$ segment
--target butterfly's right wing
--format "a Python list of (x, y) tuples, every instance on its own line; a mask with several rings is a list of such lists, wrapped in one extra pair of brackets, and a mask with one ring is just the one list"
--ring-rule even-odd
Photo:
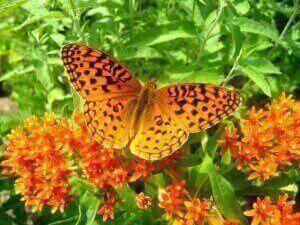
[(141, 85), (137, 78), (130, 73), (124, 66), (114, 59), (103, 52), (98, 50), (95, 50), (87, 46), (73, 44), (62, 47), (62, 59), (72, 84), (77, 92), (86, 100), (91, 101), (99, 101), (118, 97), (131, 96), (135, 95), (141, 91)]
[(98, 101), (86, 101), (84, 105), (84, 116), (86, 120), (88, 129), (89, 129), (95, 139), (106, 147), (115, 148), (124, 148), (129, 141), (129, 132), (132, 113), (134, 107), (136, 103), (136, 97), (125, 97), (123, 98), (114, 98), (106, 100)]

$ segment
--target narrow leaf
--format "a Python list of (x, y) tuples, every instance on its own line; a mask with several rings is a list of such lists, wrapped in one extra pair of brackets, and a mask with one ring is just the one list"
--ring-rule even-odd
[(242, 208), (239, 202), (236, 200), (233, 189), (230, 183), (213, 169), (211, 169), (209, 173), (210, 183), (211, 181), (212, 190), (214, 198), (214, 200), (218, 209), (227, 217), (234, 220), (238, 220), (243, 224), (247, 224), (247, 221), (243, 215)]
[(245, 67), (240, 66), (240, 68), (244, 74), (250, 78), (254, 83), (258, 85), (267, 96), (271, 97), (271, 90), (270, 85), (263, 74), (256, 70), (255, 70), (249, 66), (245, 66)]
[(81, 200), (79, 206), (79, 217), (76, 223), (76, 225), (92, 225), (92, 222), (93, 224), (97, 212), (99, 207), (100, 201), (99, 199), (88, 191), (86, 191)]
[(157, 44), (167, 42), (175, 39), (196, 37), (197, 33), (195, 28), (193, 24), (191, 22), (185, 21), (178, 21), (180, 22), (175, 22), (161, 25), (148, 30), (133, 37), (127, 44), (127, 48), (141, 47), (154, 45)]
[(233, 23), (239, 26), (242, 32), (256, 34), (268, 37), (277, 42), (280, 42), (278, 32), (275, 28), (268, 24), (263, 24), (251, 19), (245, 18), (239, 18), (235, 20), (234, 19)]
[(281, 74), (281, 73), (280, 69), (273, 64), (269, 61), (262, 58), (248, 58), (242, 61), (246, 62), (245, 63), (254, 69), (260, 72), (260, 73), (267, 74)]
[(75, 221), (78, 221), (79, 216), (75, 216), (64, 220), (57, 221), (49, 224), (50, 225), (75, 225), (73, 224), (77, 222)]

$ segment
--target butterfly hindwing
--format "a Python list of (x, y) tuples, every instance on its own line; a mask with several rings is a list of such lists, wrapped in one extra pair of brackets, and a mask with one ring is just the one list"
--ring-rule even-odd
[(103, 99), (107, 99), (124, 96), (124, 94), (129, 96), (140, 92), (141, 86), (137, 78), (130, 73), (125, 67), (102, 51), (94, 50), (87, 46), (73, 44), (62, 47), (62, 59), (72, 84), (77, 92), (85, 99), (91, 101), (98, 101)]
[(147, 160), (156, 160), (164, 157), (171, 154), (172, 152), (181, 147), (188, 137), (188, 133), (181, 128), (171, 117), (167, 111), (158, 104), (155, 104), (151, 106), (148, 112), (144, 114), (141, 120), (141, 124), (137, 133), (131, 143), (130, 148), (133, 153)]
[(84, 116), (86, 120), (87, 126), (90, 131), (96, 140), (101, 143), (106, 147), (119, 148), (125, 147), (129, 140), (129, 132), (131, 117), (131, 113), (133, 110), (135, 103), (135, 98), (131, 97), (126, 97), (122, 98), (116, 98), (100, 101), (86, 101), (84, 105)]
[(173, 120), (186, 131), (193, 133), (206, 129), (216, 124), (222, 119), (232, 115), (241, 103), (241, 98), (236, 91), (222, 87), (201, 83), (188, 83), (190, 84), (171, 85), (157, 90), (158, 101), (162, 102), (162, 103), (169, 112)]

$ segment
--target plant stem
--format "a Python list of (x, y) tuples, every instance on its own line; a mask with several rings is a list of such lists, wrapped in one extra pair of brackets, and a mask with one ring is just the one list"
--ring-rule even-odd
[(133, 18), (134, 20), (133, 16), (134, 18), (134, 12), (133, 3), (132, 1), (134, 0), (129, 0), (129, 4), (130, 16), (130, 33), (132, 37), (133, 35)]
[(226, 3), (225, 4), (223, 0), (220, 7), (220, 8), (217, 14), (217, 16), (212, 25), (206, 36), (203, 39), (203, 41), (200, 47), (200, 49), (196, 59), (196, 68), (194, 69), (197, 69), (198, 62), (200, 61), (201, 55), (202, 54), (201, 49), (202, 51), (207, 41), (211, 36), (212, 31), (214, 30), (222, 14), (224, 7), (225, 9)]
[(194, 0), (193, 3), (192, 16), (192, 22), (194, 20), (195, 8), (196, 4), (196, 0)]
[(80, 26), (80, 16), (77, 15), (77, 11), (76, 6), (73, 0), (68, 0), (69, 7), (71, 8), (72, 13), (71, 17), (74, 29), (74, 33), (75, 31), (80, 42), (82, 39), (81, 29)]
[(231, 163), (231, 165), (227, 167), (224, 171), (220, 172), (220, 173), (222, 176), (226, 174), (232, 170), (233, 169), (237, 167), (237, 162), (233, 163)]
[(292, 14), (284, 28), (279, 38), (281, 40), (284, 36), (290, 27), (292, 23), (296, 17), (298, 9), (298, 6), (299, 0), (294, 0), (294, 9)]
[(231, 69), (225, 79), (222, 85), (224, 86), (225, 85), (235, 76), (234, 72), (239, 68), (238, 66), (239, 60), (241, 56), (242, 52), (242, 49), (241, 49), (238, 56), (237, 56)]
[[(279, 41), (283, 39), (284, 36), (287, 32), (291, 25), (295, 19), (296, 17), (298, 12), (298, 8), (299, 0), (294, 0), (294, 7), (293, 12), (287, 23), (284, 28), (279, 37)], [(269, 52), (267, 56), (268, 60), (273, 55), (275, 48), (273, 47)], [(278, 45), (278, 43), (276, 43), (275, 46), (276, 48)]]
[(200, 190), (207, 180), (209, 176), (208, 173), (201, 183), (197, 189), (194, 195), (195, 198), (198, 194)]

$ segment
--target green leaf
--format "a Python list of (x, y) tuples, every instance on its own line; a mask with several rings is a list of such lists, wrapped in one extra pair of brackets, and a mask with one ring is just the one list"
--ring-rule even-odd
[(168, 42), (175, 39), (184, 38), (189, 38), (196, 37), (197, 33), (194, 26), (191, 22), (185, 21), (178, 21), (180, 22), (175, 22), (161, 25), (148, 30), (139, 34), (134, 37), (128, 42), (126, 46), (127, 48), (131, 48), (149, 46), (155, 45), (161, 43)]
[(252, 54), (269, 48), (273, 46), (274, 45), (270, 42), (268, 38), (260, 36), (253, 36), (243, 41), (243, 44), (242, 48), (243, 50), (241, 59), (242, 58), (246, 58)]
[(243, 224), (248, 224), (246, 219), (243, 215), (242, 207), (235, 197), (233, 188), (232, 187), (230, 183), (213, 169), (212, 169), (210, 170), (209, 171), (209, 176), (212, 188), (213, 196), (214, 196), (214, 200), (218, 209), (227, 217), (231, 219), (240, 221)]
[(299, 175), (296, 170), (291, 170), (286, 173), (285, 173), (279, 177), (274, 178), (266, 181), (264, 185), (264, 187), (277, 188), (281, 188), (298, 182), (300, 179)]
[(216, 151), (218, 147), (217, 142), (217, 140), (219, 140), (223, 131), (223, 129), (218, 129), (220, 130), (216, 131), (212, 137), (209, 137), (205, 140), (207, 141), (202, 142), (202, 146), (205, 153), (209, 155), (210, 157), (214, 158), (215, 156), (215, 151)]
[(138, 209), (138, 208), (135, 201), (136, 193), (128, 186), (125, 185), (127, 184), (123, 184), (123, 187), (121, 189), (117, 189), (117, 192), (122, 199), (122, 201), (121, 205), (123, 209), (124, 209), (128, 212), (132, 212), (133, 213), (137, 211)]
[(8, 80), (16, 76), (23, 75), (34, 71), (34, 67), (32, 66), (33, 65), (29, 66), (25, 68), (18, 68), (3, 75), (1, 75), (0, 79), (0, 83), (2, 81)]
[(97, 212), (99, 207), (100, 201), (96, 196), (92, 194), (88, 191), (87, 190), (81, 199), (80, 198), (79, 209), (79, 217), (76, 223), (76, 225), (92, 225), (92, 222), (93, 224)]
[(5, 14), (6, 13), (10, 12), (15, 9), (21, 6), (27, 2), (29, 0), (14, 0), (12, 1), (7, 1), (5, 2), (4, 0), (4, 4), (1, 4), (0, 2), (0, 16)]
[(60, 12), (55, 12), (51, 11), (53, 12), (47, 12), (46, 14), (33, 16), (29, 18), (23, 23), (22, 23), (18, 29), (22, 29), (23, 27), (33, 23), (39, 22), (39, 21), (43, 20), (47, 21), (47, 19), (51, 19), (50, 22), (51, 20), (50, 25), (52, 21), (53, 23), (53, 19), (59, 19), (64, 18), (64, 15)]
[(119, 59), (120, 60), (128, 60), (134, 58), (146, 58), (150, 59), (157, 58), (163, 58), (164, 54), (163, 54), (158, 50), (154, 49), (156, 48), (148, 47), (139, 47), (141, 48), (131, 49), (127, 49), (123, 51), (117, 51), (115, 55), (115, 57)]
[[(44, 7), (45, 2), (37, 0), (29, 0), (31, 1), (27, 1), (26, 4), (23, 4), (22, 7), (30, 13), (32, 17), (29, 18), (29, 20), (41, 20), (37, 18), (41, 18), (45, 23), (50, 24), (54, 27), (58, 28), (59, 26), (59, 25), (55, 18), (49, 17), (52, 13), (51, 11)], [(62, 16), (62, 13), (58, 12), (53, 12), (54, 14), (52, 15), (55, 15), (59, 17)], [(44, 17), (45, 16), (47, 17)], [(31, 18), (33, 19), (30, 19)]]
[[(198, 1), (199, 2), (203, 0), (175, 0), (187, 13), (191, 17), (193, 18), (194, 22), (198, 25), (200, 25), (204, 23), (204, 21), (201, 15), (200, 9), (198, 5)], [(203, 4), (205, 4), (204, 2)], [(194, 16), (193, 14), (194, 12)]]
[(251, 19), (245, 18), (238, 18), (234, 20), (233, 19), (233, 23), (239, 26), (241, 30), (241, 32), (257, 34), (263, 36), (265, 36), (279, 43), (280, 42), (278, 32), (275, 28), (268, 24), (263, 24)]
[(250, 6), (247, 0), (238, 0), (236, 1), (235, 1), (233, 5), (235, 9), (237, 12), (238, 13), (242, 15), (247, 14), (250, 9)]
[(74, 225), (78, 219), (79, 216), (74, 216), (72, 217), (67, 219), (54, 222), (49, 224), (50, 225)]
[(262, 58), (251, 58), (249, 57), (245, 59), (244, 58), (243, 62), (251, 67), (255, 70), (261, 72), (259, 73), (268, 74), (281, 74), (281, 73), (280, 69), (273, 64), (269, 61)]
[(243, 66), (245, 67), (240, 66), (239, 69), (247, 76), (256, 84), (258, 85), (267, 96), (271, 97), (271, 89), (270, 85), (263, 74), (249, 66)]
[(176, 71), (170, 72), (166, 72), (166, 73), (170, 78), (173, 82), (199, 82), (208, 83), (212, 84), (219, 85), (224, 81), (224, 76), (220, 74), (218, 70), (213, 68), (208, 69), (204, 69), (200, 71), (194, 73), (195, 69), (194, 65), (189, 65), (191, 66), (186, 66)]
[(233, 41), (233, 59), (236, 59), (238, 55), (239, 55), (242, 48), (242, 35), (239, 26), (237, 26), (231, 23), (231, 20), (228, 25), (228, 27), (232, 35)]
[(94, 185), (87, 181), (83, 179), (76, 177), (75, 181), (82, 187), (86, 190), (87, 190), (91, 193), (95, 193), (94, 194), (97, 192), (97, 188)]
[(208, 178), (209, 174), (209, 172), (213, 166), (213, 163), (212, 158), (207, 155), (205, 155), (205, 156), (202, 163), (201, 164), (190, 168), (189, 171), (189, 183), (193, 185), (194, 189), (198, 191), (204, 184)]
[(51, 108), (54, 101), (56, 101), (63, 100), (65, 97), (64, 91), (60, 88), (57, 87), (53, 89), (49, 92), (48, 97), (48, 103), (50, 107)]

